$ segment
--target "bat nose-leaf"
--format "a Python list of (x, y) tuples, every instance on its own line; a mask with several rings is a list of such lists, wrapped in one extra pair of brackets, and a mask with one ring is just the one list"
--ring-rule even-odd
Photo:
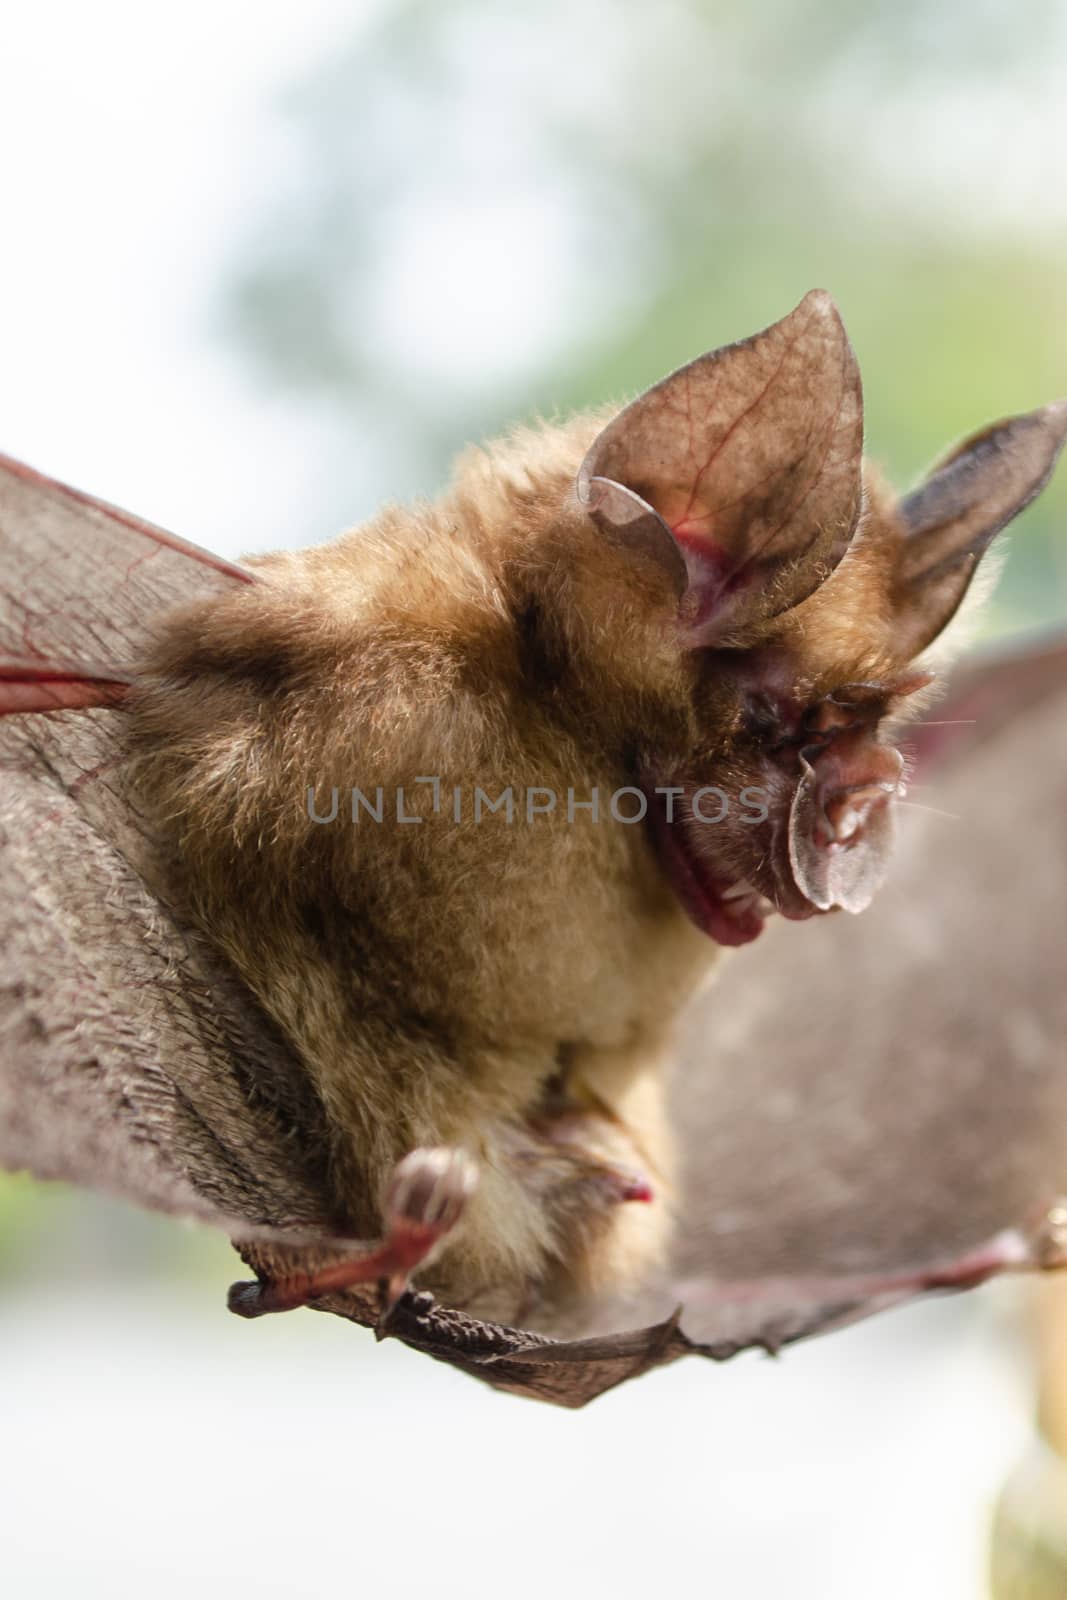
[(873, 783), (863, 786), (833, 790), (822, 797), (821, 814), (814, 831), (816, 842), (823, 845), (847, 847), (858, 842), (873, 815), (888, 804), (890, 793), (882, 783)]

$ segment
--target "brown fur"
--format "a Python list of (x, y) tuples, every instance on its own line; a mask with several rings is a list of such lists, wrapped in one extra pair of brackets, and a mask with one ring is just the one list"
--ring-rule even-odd
[[(190, 913), (226, 953), (297, 1051), (326, 1109), (337, 1224), (365, 1239), (381, 1231), (380, 1200), (393, 1165), (416, 1145), (463, 1145), (478, 1159), (483, 1180), (455, 1236), (423, 1280), (456, 1305), (550, 1322), (589, 1291), (634, 1283), (668, 1248), (672, 1157), (661, 1092), (676, 1017), (713, 968), (720, 950), (687, 919), (642, 826), (563, 815), (472, 820), (472, 795), (531, 786), (607, 795), (653, 770), (736, 788), (761, 779), (760, 751), (743, 729), (751, 684), (778, 683), (802, 707), (855, 680), (893, 683), (910, 665), (894, 648), (893, 574), (903, 538), (888, 492), (868, 476), (868, 502), (846, 560), (800, 605), (750, 627), (742, 648), (691, 650), (678, 637), (678, 596), (664, 567), (605, 537), (574, 494), (578, 468), (606, 418), (585, 416), (561, 426), (528, 429), (461, 458), (453, 485), (437, 503), (389, 510), (328, 546), (266, 556), (253, 563), (259, 582), (166, 620), (132, 703), (131, 778), (171, 847), (176, 886)], [(605, 1166), (647, 1172), (657, 1193), (652, 1205), (621, 1204), (603, 1191)], [(351, 820), (347, 803), (353, 785), (370, 797), (383, 786), (386, 820)], [(334, 785), (340, 790), (337, 820), (319, 825), (308, 816), (307, 789), (325, 814)], [(727, 860), (750, 842), (726, 828), (715, 846)], [(440, 776), (443, 814), (435, 814), (423, 776)], [(417, 825), (390, 815), (398, 788)], [(452, 786), (463, 789), (462, 821), (451, 820)]]
[[(684, 687), (680, 661), (648, 621), (624, 560), (615, 559), (618, 603), (595, 614), (597, 540), (567, 499), (592, 424), (586, 423), (513, 441), (499, 456), (469, 455), (448, 499), (410, 514), (392, 511), (329, 546), (266, 558), (255, 565), (262, 584), (172, 621), (144, 674), (135, 713), (138, 786), (172, 833), (190, 906), (293, 1040), (316, 1080), (338, 1142), (333, 1152), (339, 1216), (359, 1236), (379, 1231), (378, 1201), (394, 1162), (418, 1144), (463, 1144), (479, 1159), (484, 1176), (457, 1246), (437, 1268), (462, 1303), (489, 1286), (518, 1306), (558, 1254), (579, 1281), (627, 1275), (627, 1254), (646, 1259), (662, 1250), (668, 1204), (613, 1206), (603, 1215), (623, 1260), (599, 1262), (569, 1213), (581, 1162), (527, 1129), (547, 1085), (564, 1067), (642, 1131), (639, 1154), (606, 1120), (601, 1141), (667, 1189), (671, 1161), (653, 1082), (668, 1051), (670, 1020), (715, 957), (660, 882), (641, 830), (557, 817), (472, 819), (473, 792), (538, 785), (586, 799), (594, 782), (609, 791), (626, 782), (630, 704), (675, 706)], [(463, 822), (431, 814), (432, 791), (411, 781), (426, 773), (464, 790)], [(371, 797), (383, 785), (387, 820), (352, 823), (343, 803), (354, 785)], [(337, 822), (317, 826), (306, 813), (310, 784), (325, 815), (333, 784), (343, 796)], [(390, 821), (388, 800), (400, 785), (421, 826)], [(547, 1207), (538, 1190), (558, 1191)]]

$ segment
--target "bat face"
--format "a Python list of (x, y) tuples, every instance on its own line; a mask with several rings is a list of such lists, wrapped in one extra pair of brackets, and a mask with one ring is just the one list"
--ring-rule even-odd
[(851, 348), (830, 298), (816, 291), (765, 333), (701, 358), (637, 399), (595, 440), (578, 477), (579, 498), (608, 537), (650, 551), (677, 588), (677, 646), (691, 656), (694, 743), (685, 753), (652, 757), (641, 778), (649, 795), (651, 833), (663, 868), (691, 919), (720, 944), (739, 945), (755, 939), (773, 909), (795, 920), (836, 909), (858, 912), (869, 903), (888, 869), (895, 801), (904, 793), (905, 761), (892, 742), (892, 729), (917, 709), (934, 675), (922, 665), (922, 654), (952, 618), (992, 537), (1045, 483), (1067, 430), (1067, 404), (996, 424), (963, 444), (899, 505), (863, 473), (861, 384)]
[(892, 801), (904, 792), (904, 759), (883, 730), (898, 719), (909, 697), (930, 683), (932, 675), (888, 676), (886, 680), (845, 680), (822, 695), (807, 694), (788, 655), (768, 651), (713, 665), (720, 700), (724, 683), (731, 685), (731, 734), (725, 746), (704, 759), (704, 772), (663, 774), (652, 790), (651, 830), (662, 865), (692, 920), (721, 945), (741, 945), (755, 939), (774, 910), (795, 921), (837, 908), (860, 911), (867, 905), (886, 873), (892, 836)]

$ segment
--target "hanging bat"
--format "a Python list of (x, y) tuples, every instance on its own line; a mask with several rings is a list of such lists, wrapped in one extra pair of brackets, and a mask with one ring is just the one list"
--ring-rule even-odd
[[(158, 622), (155, 644), (129, 670), (51, 657), (8, 667), (11, 707), (121, 702), (129, 709), (124, 793), (152, 823), (145, 872), (256, 1005), (286, 1061), (249, 1062), (246, 1092), (316, 1138), (302, 1153), (326, 1216), (294, 1213), (290, 1222), (337, 1238), (388, 1235), (381, 1249), (267, 1281), (237, 1299), (246, 1312), (284, 1306), (383, 1277), (394, 1300), (412, 1272), (451, 1305), (563, 1327), (589, 1301), (638, 1285), (668, 1253), (672, 1157), (662, 1097), (676, 1014), (702, 983), (720, 946), (752, 942), (773, 908), (793, 920), (866, 905), (882, 878), (903, 766), (889, 733), (928, 694), (931, 648), (958, 609), (985, 546), (1047, 478), (1067, 427), (1067, 407), (1049, 407), (976, 435), (899, 504), (862, 468), (859, 378), (833, 305), (817, 293), (763, 335), (699, 359), (619, 414), (525, 435), (468, 461), (438, 506), (392, 513), (328, 548), (261, 560), (217, 596)], [(471, 799), (511, 792), (535, 807), (518, 822)], [(323, 822), (313, 797), (338, 791), (354, 808)], [(623, 793), (638, 815), (615, 815)]]

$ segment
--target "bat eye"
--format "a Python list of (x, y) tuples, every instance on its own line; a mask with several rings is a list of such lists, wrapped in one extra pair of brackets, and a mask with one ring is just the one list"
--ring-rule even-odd
[(761, 742), (774, 741), (781, 737), (783, 729), (781, 717), (777, 707), (768, 697), (762, 694), (753, 694), (746, 697), (742, 714), (743, 731), (750, 737)]

